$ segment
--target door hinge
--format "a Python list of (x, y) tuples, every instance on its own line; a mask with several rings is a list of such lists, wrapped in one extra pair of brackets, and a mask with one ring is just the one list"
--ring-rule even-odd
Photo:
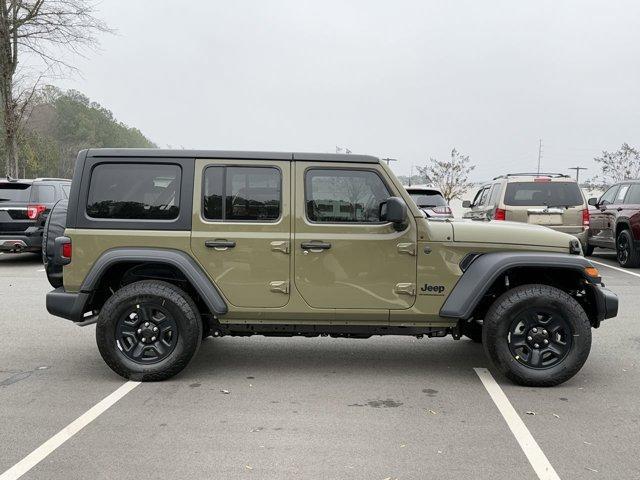
[(410, 242), (408, 243), (398, 243), (397, 246), (398, 252), (402, 253), (406, 253), (410, 255), (415, 256), (416, 254), (416, 248), (415, 243)]
[(287, 281), (272, 281), (269, 285), (270, 287), (270, 291), (275, 293), (279, 293), (288, 294), (289, 292), (289, 282)]
[(397, 284), (396, 284), (394, 289), (395, 293), (400, 294), (404, 294), (408, 295), (415, 296), (416, 293), (415, 284), (411, 283), (399, 283)]
[(279, 251), (283, 253), (288, 254), (290, 253), (290, 245), (289, 241), (273, 241), (269, 244), (271, 245), (271, 250), (274, 251)]

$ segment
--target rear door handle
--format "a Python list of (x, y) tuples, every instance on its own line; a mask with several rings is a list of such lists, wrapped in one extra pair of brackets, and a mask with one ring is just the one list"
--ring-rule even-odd
[(304, 250), (314, 251), (327, 250), (331, 248), (331, 243), (325, 242), (303, 242), (300, 247)]
[(235, 241), (221, 240), (207, 240), (204, 245), (208, 248), (213, 248), (217, 250), (225, 250), (229, 248), (233, 248), (237, 245)]

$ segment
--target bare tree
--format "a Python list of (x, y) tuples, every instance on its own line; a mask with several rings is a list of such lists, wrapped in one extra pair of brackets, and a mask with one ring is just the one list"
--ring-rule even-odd
[[(42, 78), (51, 75), (58, 75), (62, 72), (76, 69), (63, 59), (63, 53), (68, 52), (82, 55), (83, 51), (97, 47), (98, 43), (96, 33), (110, 31), (105, 23), (96, 18), (94, 4), (86, 0), (0, 0), (0, 89), (1, 109), (4, 131), (6, 174), (17, 177), (21, 168), (18, 152), (18, 140), (23, 121), (27, 115)], [(43, 66), (36, 72), (22, 61), (23, 56), (31, 57)]]
[(455, 198), (460, 198), (473, 184), (469, 179), (469, 174), (476, 168), (471, 163), (468, 155), (462, 155), (454, 148), (451, 152), (450, 158), (444, 161), (430, 158), (428, 164), (422, 167), (418, 166), (417, 169), (420, 175), (427, 179), (427, 183), (439, 188), (447, 201), (450, 201)]
[(632, 147), (624, 142), (618, 151), (612, 152), (603, 151), (601, 155), (593, 159), (600, 166), (600, 173), (592, 178), (588, 185), (601, 188), (623, 180), (634, 179), (640, 178), (640, 151), (636, 148)]

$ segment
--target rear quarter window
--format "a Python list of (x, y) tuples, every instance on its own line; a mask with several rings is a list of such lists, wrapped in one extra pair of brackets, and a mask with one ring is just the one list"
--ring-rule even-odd
[(33, 203), (54, 203), (56, 200), (55, 186), (51, 185), (34, 185), (32, 188), (30, 200)]
[(508, 184), (505, 191), (504, 204), (511, 206), (531, 206), (570, 207), (582, 205), (584, 202), (582, 194), (576, 182), (514, 182)]
[(96, 165), (92, 171), (87, 202), (86, 212), (89, 217), (99, 219), (171, 220), (177, 219), (179, 213), (179, 207), (181, 172), (180, 166), (171, 164), (131, 163), (110, 163)]

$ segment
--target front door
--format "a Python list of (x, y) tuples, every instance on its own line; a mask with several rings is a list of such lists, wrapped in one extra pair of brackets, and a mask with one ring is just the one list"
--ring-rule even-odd
[[(620, 185), (614, 185), (603, 194), (596, 209), (591, 211), (591, 218), (590, 223), (591, 235), (590, 242), (597, 246), (611, 248), (615, 248), (615, 241), (614, 237), (615, 233), (616, 217), (617, 212), (616, 199), (619, 197)], [(624, 193), (626, 194), (626, 188)]]
[(191, 245), (192, 251), (230, 304), (237, 307), (259, 308), (282, 307), (288, 303), (290, 286), (290, 236), (291, 232), (290, 197), (290, 162), (284, 161), (249, 162), (240, 160), (230, 161), (198, 159), (196, 163), (196, 178), (194, 190), (194, 209)]
[(360, 168), (339, 163), (295, 162), (296, 187), (295, 198), (294, 256), (295, 286), (307, 304), (316, 308), (353, 309), (385, 311), (410, 308), (416, 300), (416, 227), (414, 219), (410, 214), (400, 232), (391, 224), (381, 219), (380, 204), (391, 196), (398, 196), (380, 165), (367, 165)]

